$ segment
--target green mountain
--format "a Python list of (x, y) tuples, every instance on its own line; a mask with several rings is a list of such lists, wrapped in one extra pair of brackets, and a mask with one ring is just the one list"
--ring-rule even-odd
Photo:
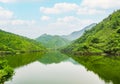
[(39, 43), (31, 39), (29, 39), (25, 37), (24, 37), (14, 34), (0, 30), (0, 52), (5, 51), (35, 51), (44, 49), (44, 47)]
[(90, 29), (96, 25), (96, 23), (94, 23), (86, 27), (79, 31), (72, 32), (71, 34), (67, 35), (60, 36), (56, 35), (53, 36), (51, 35), (44, 34), (37, 38), (36, 37), (36, 41), (41, 42), (45, 47), (50, 48), (60, 48), (66, 46), (72, 41), (79, 38), (81, 36), (82, 36), (85, 31)]
[(96, 26), (96, 23), (93, 23), (89, 25), (82, 29), (78, 31), (72, 32), (71, 34), (67, 35), (63, 35), (62, 37), (71, 41), (75, 40), (79, 38), (83, 35), (85, 31), (90, 29), (95, 26)]
[(120, 56), (120, 10), (116, 11), (110, 15), (94, 27), (90, 30), (86, 31), (83, 36), (78, 39), (73, 43), (64, 49), (62, 50), (67, 53), (67, 52), (69, 53), (71, 52), (75, 54), (75, 53), (78, 54), (94, 54), (92, 53), (98, 54), (102, 53), (111, 54), (119, 54)]
[(41, 42), (45, 47), (50, 48), (59, 48), (65, 46), (69, 44), (69, 41), (59, 36), (55, 35), (55, 36), (44, 34), (39, 37), (37, 39), (36, 37), (36, 41)]

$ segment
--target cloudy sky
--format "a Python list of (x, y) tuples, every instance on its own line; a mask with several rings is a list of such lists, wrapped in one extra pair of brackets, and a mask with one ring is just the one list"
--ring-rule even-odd
[(88, 25), (92, 23), (97, 23), (101, 21), (111, 13), (116, 10), (119, 9), (120, 9), (120, 0), (0, 0), (0, 29), (11, 32), (17, 34), (25, 36), (31, 38), (35, 38), (45, 33), (53, 35), (63, 35), (70, 34), (71, 32), (79, 30)]

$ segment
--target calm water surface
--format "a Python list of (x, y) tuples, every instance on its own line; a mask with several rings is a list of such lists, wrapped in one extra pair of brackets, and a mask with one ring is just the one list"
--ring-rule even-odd
[[(98, 57), (96, 58), (95, 56), (91, 57), (69, 57), (66, 55), (62, 54), (59, 52), (53, 52), (45, 54), (44, 55), (39, 53), (23, 54), (18, 55), (14, 56), (6, 56), (3, 58), (0, 59), (7, 59), (9, 64), (9, 65), (13, 67), (15, 71), (15, 75), (14, 75), (12, 80), (4, 82), (6, 83), (4, 84), (117, 84), (120, 82), (119, 78), (120, 78), (118, 75), (120, 71), (115, 71), (118, 70), (120, 70), (120, 68), (114, 69), (111, 68), (110, 65), (108, 65), (110, 63), (115, 66), (115, 65), (108, 61), (116, 62), (116, 59), (117, 58), (112, 59), (114, 58)], [(104, 60), (107, 60), (107, 63), (104, 64)], [(109, 72), (112, 70), (114, 70), (113, 72)], [(106, 64), (109, 66), (104, 65)], [(118, 58), (117, 59), (119, 61)], [(117, 63), (119, 64), (119, 62)], [(115, 73), (117, 72), (117, 74)], [(100, 60), (102, 61), (99, 61)], [(108, 68), (105, 68), (106, 67)]]

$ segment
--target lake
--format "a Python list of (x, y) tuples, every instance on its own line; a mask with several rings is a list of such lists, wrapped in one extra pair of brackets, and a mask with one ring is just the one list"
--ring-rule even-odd
[(96, 56), (68, 56), (59, 52), (51, 52), (44, 54), (38, 53), (34, 53), (24, 54), (5, 56), (1, 57), (0, 59), (7, 59), (10, 66), (14, 68), (15, 74), (12, 78), (12, 80), (6, 81), (5, 84), (119, 84), (120, 82), (120, 75), (119, 77), (120, 71), (120, 57), (114, 57)]

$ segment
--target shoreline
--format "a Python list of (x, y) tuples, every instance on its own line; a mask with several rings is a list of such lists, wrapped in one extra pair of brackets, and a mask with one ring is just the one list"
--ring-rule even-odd
[(31, 51), (0, 51), (0, 56), (3, 55), (16, 54), (28, 53), (41, 52), (45, 52), (45, 50), (33, 50)]
[(110, 54), (102, 52), (98, 53), (100, 52), (93, 52), (95, 53), (91, 52), (67, 52), (61, 51), (62, 53), (67, 54), (73, 55), (76, 56), (89, 56), (87, 55), (92, 56), (92, 55), (101, 56), (120, 56), (120, 53)]

